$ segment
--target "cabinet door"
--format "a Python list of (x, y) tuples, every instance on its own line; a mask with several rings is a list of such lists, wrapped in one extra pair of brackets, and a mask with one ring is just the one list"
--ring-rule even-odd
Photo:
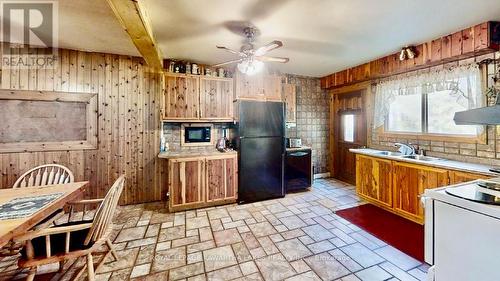
[(177, 159), (169, 161), (169, 182), (170, 204), (170, 208), (173, 208), (187, 206), (204, 202), (204, 161), (201, 159)]
[(264, 89), (263, 91), (264, 86), (264, 82), (262, 73), (258, 73), (254, 75), (247, 75), (243, 74), (236, 70), (234, 79), (235, 99), (265, 100)]
[(378, 203), (391, 208), (392, 206), (392, 166), (391, 161), (387, 160), (379, 159), (357, 155), (356, 170), (356, 189), (358, 193), (371, 199), (374, 200)]
[(206, 158), (206, 193), (207, 197), (205, 201), (210, 202), (222, 200), (237, 199), (237, 158), (234, 154), (228, 157), (222, 157)]
[(179, 74), (168, 74), (164, 76), (164, 119), (197, 119), (199, 115), (198, 111), (199, 99), (199, 77)]
[(286, 120), (284, 120), (288, 123), (296, 123), (296, 89), (295, 85), (288, 84), (284, 84), (283, 87), (283, 97), (285, 105), (286, 113)]
[(421, 166), (397, 162), (395, 162), (393, 167), (394, 171), (394, 179), (393, 183), (394, 189), (394, 209), (406, 217), (423, 224), (424, 215), (423, 212), (423, 208), (420, 201), (420, 197), (426, 189), (436, 188), (448, 185), (448, 171), (446, 170)]
[(487, 179), (491, 177), (479, 174), (471, 173), (456, 171), (449, 171), (450, 180), (450, 184), (456, 184), (464, 182), (472, 181), (478, 179)]
[(202, 77), (200, 80), (200, 118), (209, 120), (218, 119), (232, 120), (233, 116), (233, 84), (232, 79)]
[(282, 96), (281, 91), (282, 93), (281, 77), (276, 75), (265, 75), (263, 79), (264, 83), (264, 90), (263, 88), (265, 99), (269, 101), (282, 101)]

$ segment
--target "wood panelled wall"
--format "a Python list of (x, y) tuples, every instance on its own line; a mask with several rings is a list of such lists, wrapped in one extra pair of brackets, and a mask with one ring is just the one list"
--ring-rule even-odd
[[(1, 89), (15, 89), (98, 93), (98, 150), (19, 153), (8, 153), (0, 154), (0, 188), (10, 188), (18, 176), (25, 171), (35, 166), (50, 163), (58, 163), (69, 167), (74, 173), (77, 181), (88, 180), (90, 184), (86, 191), (86, 198), (103, 197), (112, 183), (121, 174), (126, 174), (126, 185), (121, 200), (121, 204), (128, 204), (160, 200), (165, 198), (166, 185), (160, 184), (160, 162), (157, 157), (159, 150), (159, 140), (161, 96), (161, 74), (151, 72), (142, 59), (125, 56), (69, 50), (59, 50), (59, 57), (53, 69), (1, 69)], [(31, 53), (43, 55), (42, 50), (33, 49)]]
[(499, 50), (500, 44), (500, 22), (485, 22), (463, 30), (415, 46), (415, 50), (417, 55), (415, 58), (402, 61), (399, 60), (399, 52), (347, 69), (331, 74), (321, 78), (321, 87), (325, 89), (337, 88), (361, 82), (431, 67), (452, 61), (469, 58), (494, 52)]

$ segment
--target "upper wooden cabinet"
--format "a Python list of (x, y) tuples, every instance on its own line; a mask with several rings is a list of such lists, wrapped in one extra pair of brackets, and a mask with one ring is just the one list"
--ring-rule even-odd
[(394, 209), (404, 216), (419, 223), (423, 223), (424, 217), (423, 207), (420, 200), (420, 196), (424, 193), (425, 189), (430, 189), (445, 186), (449, 184), (448, 171), (443, 169), (429, 167), (399, 162), (394, 162), (393, 169), (394, 173), (393, 176), (394, 204)]
[(233, 120), (233, 79), (172, 73), (166, 73), (164, 77), (164, 114), (163, 119), (167, 121), (179, 122), (186, 121), (196, 122), (198, 121), (229, 122)]
[(231, 121), (233, 117), (233, 84), (232, 79), (224, 78), (214, 78), (200, 77), (200, 119), (226, 119)]
[(291, 84), (283, 84), (283, 100), (285, 104), (286, 116), (285, 122), (289, 123), (296, 123), (296, 86)]
[(199, 116), (198, 108), (199, 104), (199, 78), (195, 76), (184, 75), (180, 74), (167, 74), (164, 78), (164, 119), (197, 119)]
[(358, 194), (365, 196), (382, 204), (392, 209), (393, 200), (392, 187), (392, 165), (390, 160), (379, 159), (360, 155), (356, 155), (357, 164), (356, 169), (356, 186)]
[(238, 70), (235, 74), (234, 79), (235, 87), (234, 85), (235, 97), (237, 99), (246, 99), (250, 100), (271, 101), (282, 101), (281, 90), (281, 77), (277, 75), (268, 75), (263, 72), (252, 75), (241, 74)]

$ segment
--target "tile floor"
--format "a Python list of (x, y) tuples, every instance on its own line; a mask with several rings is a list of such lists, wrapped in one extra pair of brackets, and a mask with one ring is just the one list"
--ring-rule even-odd
[[(119, 261), (106, 263), (97, 273), (97, 280), (213, 280), (365, 280), (369, 281), (386, 280), (425, 280), (425, 273), (428, 267), (335, 215), (336, 210), (351, 207), (361, 203), (355, 194), (354, 187), (332, 179), (316, 180), (312, 191), (290, 194), (284, 198), (244, 205), (232, 205), (168, 214), (163, 204), (157, 203), (121, 207), (115, 219), (116, 227), (114, 243), (120, 257)], [(22, 278), (24, 274), (15, 270), (15, 258), (0, 260), (0, 279)], [(36, 279), (51, 280), (70, 280), (73, 273), (82, 266), (82, 261), (66, 264), (64, 274), (40, 275)], [(56, 265), (38, 269), (40, 273), (58, 270)]]

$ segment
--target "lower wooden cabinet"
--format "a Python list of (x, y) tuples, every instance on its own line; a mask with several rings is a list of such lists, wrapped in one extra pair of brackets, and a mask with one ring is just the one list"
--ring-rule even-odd
[(479, 174), (465, 172), (455, 171), (451, 171), (449, 172), (450, 180), (450, 184), (456, 184), (464, 182), (472, 181), (478, 179), (487, 179), (491, 178), (491, 177)]
[(423, 224), (424, 220), (424, 210), (420, 200), (421, 195), (428, 189), (441, 187), (453, 184), (480, 179), (486, 179), (490, 177), (484, 175), (432, 167), (428, 166), (373, 157), (358, 154), (356, 157), (356, 193), (363, 199), (371, 203), (418, 223)]
[(420, 196), (424, 193), (425, 189), (435, 188), (445, 186), (449, 184), (448, 171), (443, 169), (433, 168), (419, 165), (415, 165), (401, 162), (394, 162), (393, 167), (394, 174), (393, 175), (394, 181), (393, 179), (394, 202), (393, 209), (403, 216), (419, 223), (423, 223), (424, 217), (423, 207), (421, 203)]
[(168, 160), (169, 211), (173, 211), (186, 210), (214, 205), (237, 202), (237, 155), (235, 154), (216, 156), (188, 158), (174, 158)]
[(376, 203), (384, 205), (392, 209), (392, 164), (390, 160), (387, 160), (358, 155), (356, 157), (357, 164), (356, 167), (356, 185), (358, 194), (365, 199), (369, 201), (373, 200)]

